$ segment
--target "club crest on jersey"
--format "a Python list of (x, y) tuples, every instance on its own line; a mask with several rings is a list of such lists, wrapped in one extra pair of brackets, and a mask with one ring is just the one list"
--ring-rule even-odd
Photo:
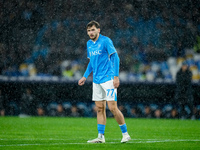
[(98, 50), (90, 52), (89, 51), (90, 56), (101, 55), (102, 54), (102, 50)]

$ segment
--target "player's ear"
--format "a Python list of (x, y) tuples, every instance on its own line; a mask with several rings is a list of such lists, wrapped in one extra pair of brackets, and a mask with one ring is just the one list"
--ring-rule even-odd
[(98, 32), (100, 33), (100, 28), (98, 28)]

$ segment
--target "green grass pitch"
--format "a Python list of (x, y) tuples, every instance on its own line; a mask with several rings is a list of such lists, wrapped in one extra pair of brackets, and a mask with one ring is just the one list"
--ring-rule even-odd
[(183, 150), (193, 149), (200, 150), (200, 120), (181, 120), (159, 119), (136, 119), (126, 118), (126, 122), (130, 136), (131, 135), (132, 140), (128, 143), (122, 144), (120, 142), (122, 137), (120, 129), (116, 121), (112, 118), (108, 118), (105, 133), (106, 143), (102, 144), (88, 144), (86, 140), (92, 139), (97, 137), (97, 129), (96, 118), (73, 118), (43, 117), (32, 117), (28, 118), (10, 117), (0, 117), (0, 150), (68, 150), (73, 149), (80, 150), (78, 149), (93, 150), (101, 149), (112, 150), (129, 150), (136, 149), (140, 150), (145, 149), (149, 150), (166, 149), (174, 150), (178, 149)]

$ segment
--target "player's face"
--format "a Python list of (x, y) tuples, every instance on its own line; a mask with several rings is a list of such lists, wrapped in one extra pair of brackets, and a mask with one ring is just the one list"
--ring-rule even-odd
[(91, 40), (96, 41), (97, 40), (99, 36), (100, 30), (101, 29), (97, 28), (93, 25), (93, 26), (87, 29), (87, 33), (89, 36)]

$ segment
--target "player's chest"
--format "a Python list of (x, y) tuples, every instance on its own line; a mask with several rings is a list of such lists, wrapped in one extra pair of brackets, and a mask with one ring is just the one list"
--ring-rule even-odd
[(88, 48), (88, 50), (90, 57), (97, 57), (101, 55), (108, 53), (107, 52), (103, 44), (99, 43), (100, 44), (97, 43), (95, 44), (91, 44)]

